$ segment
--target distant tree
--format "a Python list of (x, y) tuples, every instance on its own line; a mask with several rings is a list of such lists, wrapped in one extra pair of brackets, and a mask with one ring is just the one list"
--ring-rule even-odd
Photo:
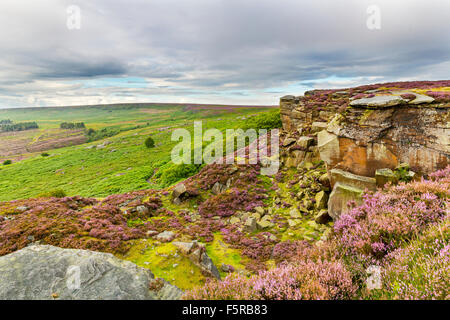
[(3, 163), (3, 165), (8, 165), (12, 164), (12, 160), (5, 160)]
[(73, 130), (74, 129), (83, 129), (85, 128), (85, 124), (83, 122), (75, 123), (64, 122), (60, 124), (60, 128), (63, 129)]
[(47, 157), (51, 155), (48, 153), (42, 153), (41, 156), (43, 157)]
[(145, 140), (145, 146), (148, 148), (153, 148), (155, 145), (155, 140), (154, 142), (153, 138), (149, 137)]
[(10, 122), (0, 123), (0, 131), (7, 132), (17, 131), (21, 131), (35, 129), (39, 128), (38, 124), (35, 122), (29, 122), (17, 123), (13, 124), (10, 120), (6, 120)]

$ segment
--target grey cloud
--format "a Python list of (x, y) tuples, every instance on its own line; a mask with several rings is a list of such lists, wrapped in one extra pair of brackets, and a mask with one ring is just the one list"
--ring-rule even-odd
[[(144, 1), (140, 0), (56, 1), (31, 2), (24, 0), (2, 0), (0, 8), (0, 93), (4, 96), (14, 97), (34, 94), (23, 87), (25, 83), (32, 83), (36, 94), (40, 96), (44, 91), (46, 102), (65, 97), (63, 92), (91, 95), (89, 91), (71, 87), (52, 91), (52, 87), (62, 81), (106, 77), (144, 77), (157, 87), (139, 91), (113, 87), (103, 90), (104, 94), (127, 96), (138, 94), (147, 97), (158, 96), (207, 95), (264, 96), (268, 104), (273, 104), (279, 89), (293, 84), (314, 85), (318, 83), (310, 80), (326, 79), (332, 76), (367, 80), (373, 78), (388, 81), (407, 78), (449, 78), (450, 34), (444, 30), (450, 30), (450, 2), (443, 0), (347, 0), (343, 1), (327, 0), (316, 1), (300, 0), (158, 0)], [(65, 24), (67, 6), (75, 2), (82, 10), (82, 29), (77, 31), (68, 31)], [(366, 7), (375, 3), (381, 7), (382, 29), (375, 32), (366, 28)]]

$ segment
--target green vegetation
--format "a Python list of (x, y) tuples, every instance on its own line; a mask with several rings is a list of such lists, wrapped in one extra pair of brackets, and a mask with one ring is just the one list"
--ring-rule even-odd
[(5, 160), (3, 163), (3, 165), (8, 165), (12, 164), (12, 161), (10, 160)]
[(150, 137), (148, 137), (145, 141), (145, 145), (147, 148), (151, 148), (155, 147), (155, 143), (153, 139)]
[(28, 130), (35, 129), (39, 128), (37, 123), (35, 122), (27, 122), (15, 123), (8, 122), (10, 123), (0, 124), (0, 131), (6, 132), (23, 131)]
[(243, 130), (252, 129), (259, 130), (263, 129), (270, 130), (276, 128), (281, 128), (282, 124), (280, 114), (280, 109), (274, 109), (274, 110), (251, 117), (247, 119)]
[(42, 193), (37, 196), (39, 197), (48, 197), (63, 198), (67, 196), (63, 189), (57, 189), (55, 190), (50, 190), (52, 191)]
[(60, 124), (60, 128), (63, 129), (83, 129), (85, 128), (85, 124), (82, 122), (76, 123), (64, 122)]
[[(158, 189), (177, 182), (197, 172), (200, 167), (194, 166), (176, 166), (170, 161), (171, 151), (178, 142), (170, 140), (173, 128), (185, 128), (193, 134), (193, 120), (203, 120), (203, 129), (216, 128), (225, 133), (226, 129), (243, 128), (246, 122), (245, 118), (272, 109), (265, 107), (209, 107), (195, 108), (172, 105), (121, 105), (119, 106), (13, 109), (0, 110), (0, 119), (10, 119), (14, 121), (26, 121), (35, 118), (39, 126), (37, 133), (29, 132), (31, 139), (49, 141), (57, 133), (63, 132), (59, 127), (62, 122), (77, 123), (83, 122), (88, 128), (85, 133), (88, 137), (88, 144), (70, 146), (27, 154), (16, 160), (14, 166), (5, 166), (0, 169), (0, 201), (35, 197), (49, 190), (62, 189), (70, 196), (79, 195), (87, 197), (105, 197), (111, 194), (154, 188)], [(159, 143), (149, 152), (142, 142), (149, 136)], [(0, 144), (15, 143), (15, 136), (2, 136)], [(52, 157), (40, 155), (47, 152)], [(5, 160), (0, 153), (1, 162)]]

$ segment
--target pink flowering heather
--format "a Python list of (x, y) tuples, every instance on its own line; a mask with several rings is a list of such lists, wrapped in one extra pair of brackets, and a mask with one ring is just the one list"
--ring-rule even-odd
[(398, 249), (393, 252), (386, 258), (383, 279), (385, 289), (383, 292), (384, 298), (397, 299), (420, 300), (450, 299), (450, 254), (449, 250), (450, 246), (449, 242), (450, 234), (450, 219), (447, 217), (446, 221), (429, 229), (424, 235), (404, 248)]
[(228, 275), (222, 282), (214, 281), (210, 281), (203, 287), (197, 288), (187, 292), (183, 299), (190, 299), (227, 300), (231, 299), (260, 300), (321, 300), (325, 299), (330, 300), (335, 300), (350, 299), (354, 298), (357, 288), (353, 285), (350, 273), (346, 271), (342, 263), (322, 261), (312, 262), (313, 261), (293, 263), (282, 265), (269, 271), (264, 271), (254, 276), (248, 278), (235, 274)]
[(449, 184), (442, 181), (422, 181), (404, 184), (391, 188), (388, 193), (378, 192), (372, 195), (365, 195), (363, 204), (342, 215), (335, 224), (334, 229), (338, 237), (340, 245), (354, 254), (361, 254), (366, 257), (368, 262), (382, 258), (387, 254), (418, 234), (431, 224), (437, 223), (445, 217), (448, 204)]

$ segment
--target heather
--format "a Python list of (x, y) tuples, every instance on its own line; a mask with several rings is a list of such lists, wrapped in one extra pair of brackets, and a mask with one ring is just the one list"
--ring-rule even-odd
[[(355, 197), (349, 208), (338, 212), (331, 204), (336, 186), (331, 170), (344, 166), (346, 173), (355, 173), (372, 164), (362, 156), (353, 172), (350, 168), (359, 154), (353, 150), (364, 150), (364, 141), (356, 141), (354, 147), (345, 139), (338, 138), (341, 153), (350, 154), (335, 167), (326, 158), (332, 148), (320, 143), (320, 131), (327, 127), (345, 134), (356, 130), (342, 121), (346, 119), (355, 123), (361, 120), (373, 128), (367, 133), (377, 135), (379, 127), (392, 125), (390, 120), (377, 127), (378, 119), (393, 112), (399, 116), (391, 120), (409, 123), (411, 113), (433, 114), (440, 122), (445, 114), (447, 82), (412, 82), (363, 86), (351, 89), (317, 90), (305, 93), (304, 97), (287, 97), (281, 112), (284, 126), (296, 127), (280, 133), (280, 169), (274, 176), (263, 176), (260, 171), (273, 161), (272, 145), (268, 145), (268, 157), (248, 154), (252, 147), (266, 143), (268, 135), (261, 135), (230, 156), (244, 164), (174, 165), (168, 158), (168, 151), (176, 143), (169, 143), (171, 129), (179, 126), (193, 129), (189, 121), (205, 116), (204, 129), (217, 127), (223, 132), (229, 125), (270, 129), (280, 126), (280, 112), (276, 110), (256, 116), (246, 108), (241, 114), (235, 108), (214, 110), (192, 106), (182, 109), (189, 115), (163, 114), (161, 122), (145, 124), (139, 129), (127, 130), (100, 143), (54, 150), (47, 156), (20, 160), (0, 169), (0, 191), (4, 185), (9, 191), (0, 196), (10, 200), (15, 187), (18, 191), (16, 199), (28, 197), (27, 188), (33, 188), (37, 173), (46, 187), (33, 199), (0, 202), (0, 255), (8, 254), (35, 243), (108, 252), (144, 268), (186, 291), (185, 299), (448, 299), (448, 213), (450, 190), (450, 167), (421, 177), (430, 167), (422, 168), (416, 163), (406, 166), (391, 167), (394, 185), (374, 182), (372, 188)], [(391, 94), (405, 98), (395, 108), (376, 111), (348, 106), (352, 100)], [(291, 105), (300, 104), (306, 108), (294, 114), (305, 120), (301, 128), (287, 119), (286, 108)], [(373, 270), (380, 271), (382, 289), (373, 289), (368, 281)], [(417, 93), (435, 98), (433, 103), (413, 105)], [(423, 135), (425, 139), (441, 132), (439, 123)], [(393, 141), (395, 145), (421, 151), (412, 143)], [(442, 167), (445, 159), (433, 159), (432, 167)], [(145, 139), (151, 136), (155, 144), (146, 149)], [(383, 140), (384, 152), (390, 157), (389, 142)], [(405, 134), (412, 135), (416, 132), (402, 130)], [(327, 124), (325, 119), (338, 119)]]
[[(277, 243), (272, 249), (270, 254), (278, 265), (273, 269), (261, 271), (249, 277), (234, 274), (227, 276), (222, 282), (210, 281), (205, 286), (196, 288), (186, 293), (184, 299), (367, 299), (448, 299), (449, 291), (449, 247), (448, 216), (450, 201), (450, 167), (430, 175), (429, 180), (423, 179), (408, 183), (401, 183), (386, 190), (366, 194), (362, 203), (336, 221), (333, 231), (327, 240), (311, 244), (304, 241), (290, 240)], [(365, 271), (370, 265), (379, 265), (382, 269), (382, 289), (367, 290), (364, 283), (368, 276)]]
[(260, 272), (259, 274), (248, 278), (244, 278), (234, 274), (227, 276), (222, 282), (218, 283), (208, 282), (204, 287), (195, 289), (187, 293), (184, 297), (186, 299), (198, 299), (225, 300), (235, 299), (248, 300), (308, 300), (312, 299), (323, 300), (339, 300), (352, 298), (356, 292), (356, 288), (352, 283), (351, 277), (350, 273), (346, 271), (342, 263), (338, 262), (319, 261), (315, 262), (311, 261), (299, 261), (293, 264), (286, 264), (272, 270)]

